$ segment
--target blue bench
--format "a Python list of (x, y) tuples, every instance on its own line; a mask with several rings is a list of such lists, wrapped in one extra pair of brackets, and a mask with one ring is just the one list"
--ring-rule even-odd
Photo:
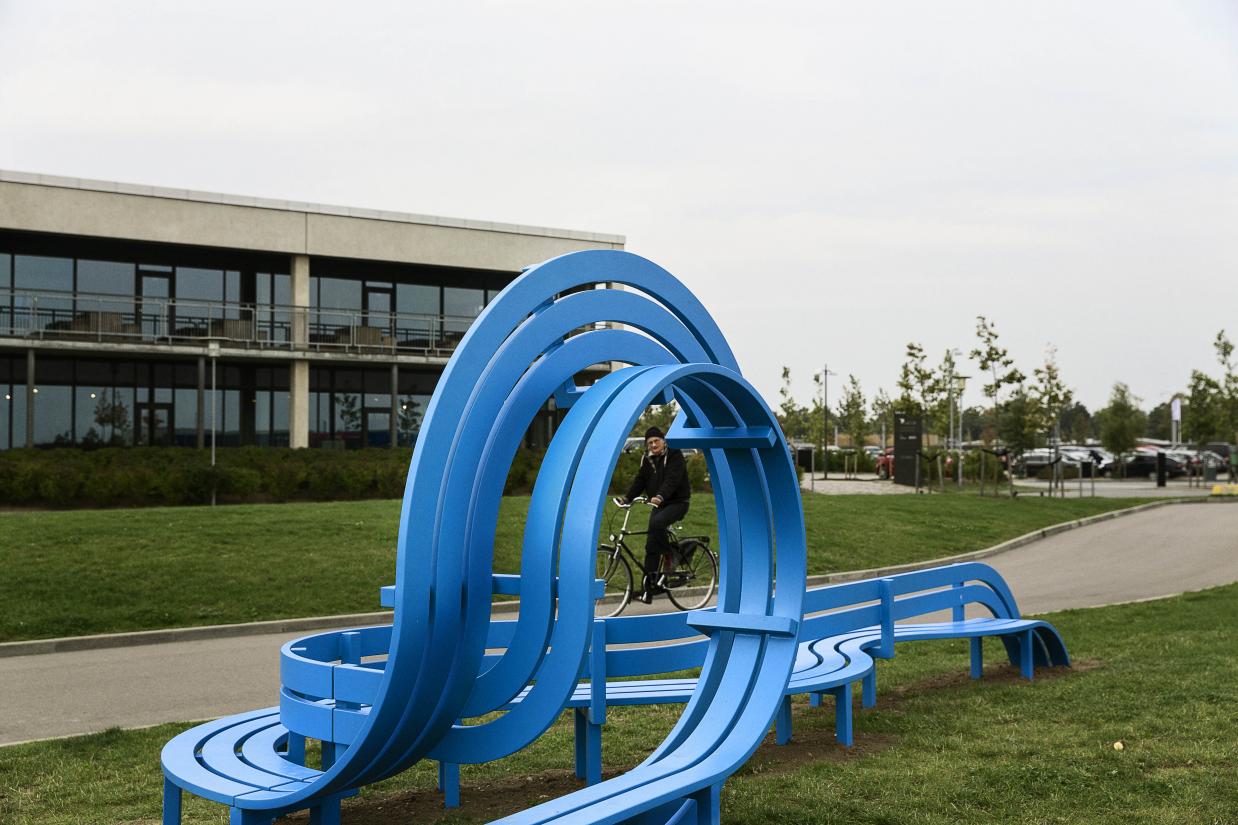
[[(1010, 660), (1031, 680), (1035, 666), (1069, 665), (1068, 654), (1057, 632), (1045, 622), (1020, 618), (1014, 599), (1001, 577), (988, 565), (967, 563), (807, 590), (804, 621), (799, 626), (800, 649), (775, 724), (777, 743), (786, 744), (792, 736), (791, 696), (807, 693), (814, 707), (828, 694), (834, 698), (836, 740), (845, 746), (853, 745), (852, 690), (855, 682), (862, 683), (862, 705), (869, 708), (876, 702), (876, 659), (893, 657), (895, 641), (970, 638), (972, 678), (981, 678), (983, 637), (1000, 637)], [(192, 752), (203, 772), (192, 791), (223, 802), (314, 778), (319, 772), (303, 765), (307, 737), (323, 742), (323, 768), (331, 766), (337, 748), (348, 746), (360, 730), (380, 684), (391, 631), (390, 625), (316, 634), (289, 642), (281, 650), (281, 706), (227, 718), (188, 731), (170, 742), (164, 756), (185, 764)], [(582, 679), (565, 706), (574, 710), (576, 775), (591, 784), (601, 780), (601, 735), (608, 707), (689, 702), (697, 685), (696, 678), (645, 678), (697, 668), (703, 663), (708, 641), (694, 625), (710, 619), (707, 611), (595, 619), (592, 648), (582, 669)], [(459, 769), (455, 763), (439, 761), (439, 784), (449, 808), (459, 804)], [(486, 644), (490, 650), (507, 649), (516, 626), (515, 620), (493, 619)], [(965, 618), (966, 606), (975, 605), (993, 615), (983, 618)], [(950, 621), (907, 622), (949, 610)], [(500, 660), (502, 653), (487, 653), (483, 670)], [(527, 689), (507, 703), (508, 709), (521, 703)], [(509, 583), (495, 588), (514, 593)]]
[[(457, 781), (455, 765), (492, 761), (524, 748), (572, 707), (578, 721), (577, 769), (588, 779), (600, 774), (600, 735), (608, 704), (688, 700), (674, 728), (646, 761), (631, 771), (506, 818), (505, 825), (623, 822), (717, 824), (721, 784), (750, 757), (772, 725), (790, 736), (788, 692), (831, 693), (859, 678), (872, 694), (872, 656), (891, 654), (895, 638), (999, 635), (1028, 674), (1037, 661), (1064, 662), (1065, 652), (1052, 629), (1021, 622), (1005, 587), (982, 570), (952, 569), (930, 593), (901, 578), (835, 588), (805, 614), (806, 543), (799, 485), (775, 417), (740, 369), (716, 323), (683, 284), (649, 260), (619, 250), (590, 250), (561, 256), (528, 269), (492, 300), (459, 343), (427, 408), (408, 476), (397, 538), (393, 626), (313, 635), (283, 646), (279, 706), (217, 720), (178, 735), (163, 748), (164, 824), (179, 823), (184, 789), (229, 806), (232, 825), (268, 825), (285, 813), (308, 809), (312, 823), (339, 825), (341, 798), (432, 757), (440, 762), (440, 783), (450, 791)], [(595, 622), (594, 550), (610, 475), (625, 439), (647, 406), (672, 397), (682, 409), (666, 436), (669, 445), (704, 450), (715, 492), (720, 552), (718, 608), (668, 619)], [(530, 502), (521, 550), (521, 610), (515, 625), (491, 621), (493, 543), (505, 477), (527, 429), (551, 394), (566, 414), (546, 452)], [(911, 628), (894, 622), (948, 606), (956, 611), (949, 622)], [(592, 364), (628, 363), (584, 389), (573, 378)], [(995, 617), (987, 626), (962, 618), (964, 604), (984, 604)], [(701, 667), (692, 692), (663, 671)], [(306, 765), (307, 737), (322, 741), (321, 762)], [(625, 674), (660, 677), (619, 683)]]

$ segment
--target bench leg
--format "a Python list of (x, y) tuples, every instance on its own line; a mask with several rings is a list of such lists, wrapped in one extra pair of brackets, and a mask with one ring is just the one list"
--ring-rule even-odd
[(602, 764), (602, 726), (589, 720), (586, 725), (585, 746), (586, 751), (585, 778), (587, 784), (592, 785), (601, 782)]
[(848, 683), (833, 689), (835, 700), (836, 724), (835, 736), (837, 741), (845, 747), (851, 747), (853, 743), (852, 690), (852, 684)]
[(877, 701), (876, 666), (862, 678), (862, 706), (865, 708), (871, 708), (875, 707)]
[(981, 679), (983, 672), (983, 637), (976, 636), (970, 639), (970, 675), (972, 679)]
[(321, 743), (321, 770), (325, 772), (331, 768), (335, 762), (336, 758), (336, 743), (324, 740)]
[(788, 743), (792, 737), (792, 715), (791, 700), (789, 696), (784, 696), (777, 711), (775, 724), (776, 740), (777, 744), (784, 745)]
[(696, 802), (695, 811), (695, 825), (717, 825), (720, 821), (720, 795), (722, 783), (717, 783), (701, 790), (694, 794), (692, 798)]
[(440, 762), (438, 768), (438, 782), (439, 790), (444, 794), (444, 808), (456, 808), (460, 806), (460, 789), (459, 764)]
[(1027, 680), (1031, 681), (1034, 676), (1034, 656), (1033, 649), (1034, 639), (1032, 630), (1028, 630), (1020, 634), (1020, 650), (1021, 670), (1022, 674)]
[(575, 762), (575, 774), (578, 779), (585, 779), (587, 770), (587, 711), (582, 708), (573, 708), (574, 728)]
[(291, 732), (288, 734), (286, 759), (298, 765), (304, 766), (306, 755), (306, 742), (305, 737)]
[(820, 707), (822, 703), (822, 693), (814, 691), (809, 693), (809, 699), (810, 707), (815, 708)]
[(596, 724), (590, 721), (588, 708), (577, 708), (573, 710), (574, 718), (575, 752), (575, 773), (577, 778), (584, 779), (589, 786), (601, 781), (602, 759), (602, 725)]
[(341, 805), (340, 798), (334, 797), (323, 802), (310, 810), (310, 825), (340, 825), (341, 819)]
[(273, 815), (268, 812), (260, 811), (248, 810), (232, 807), (230, 811), (229, 825), (270, 825), (274, 820)]
[(163, 825), (180, 825), (182, 813), (182, 792), (181, 788), (165, 778), (163, 793), (163, 812), (162, 821)]

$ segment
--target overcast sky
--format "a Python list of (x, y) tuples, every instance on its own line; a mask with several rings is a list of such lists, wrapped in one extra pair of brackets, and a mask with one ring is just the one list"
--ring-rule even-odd
[(747, 377), (776, 404), (781, 366), (790, 366), (802, 401), (823, 361), (842, 379), (854, 372), (868, 391), (894, 386), (906, 341), (921, 341), (936, 361), (947, 347), (972, 348), (974, 315), (990, 315), (1025, 373), (1055, 344), (1065, 379), (1089, 407), (1103, 404), (1114, 381), (1126, 381), (1149, 407), (1182, 388), (1192, 367), (1215, 368), (1210, 342), (1221, 326), (1238, 339), (1238, 5), (1230, 0), (1151, 2), (468, 3), (0, 2), (0, 168), (175, 187), (625, 234), (629, 249), (661, 263), (696, 291), (727, 333)]

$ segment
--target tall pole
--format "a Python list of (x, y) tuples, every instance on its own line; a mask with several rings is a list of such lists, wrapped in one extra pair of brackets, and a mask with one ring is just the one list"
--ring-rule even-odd
[[(829, 451), (828, 453), (829, 439), (829, 417), (828, 394), (828, 378), (831, 373), (828, 368), (828, 364), (823, 364), (823, 370), (822, 374), (823, 382), (823, 398), (822, 402), (823, 412), (823, 479), (828, 479)], [(837, 443), (837, 436), (834, 441)]]
[(951, 375), (949, 389), (949, 414), (948, 433), (946, 446), (947, 450), (951, 450), (951, 443), (954, 439), (954, 409), (955, 405), (954, 398), (954, 384), (953, 377)]
[(211, 457), (212, 479), (212, 494), (211, 503), (214, 507), (216, 503), (217, 478), (214, 472), (216, 465), (217, 402), (217, 394), (216, 371), (219, 346), (217, 342), (211, 342), (208, 346), (208, 352), (211, 358)]
[(828, 443), (828, 421), (829, 417), (828, 398), (828, 375), (829, 377), (828, 362), (823, 365), (823, 374), (822, 372), (823, 383), (823, 479), (828, 479), (828, 466), (829, 462)]

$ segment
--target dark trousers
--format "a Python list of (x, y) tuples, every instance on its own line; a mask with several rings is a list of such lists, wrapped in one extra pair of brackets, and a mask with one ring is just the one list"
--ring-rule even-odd
[(689, 508), (689, 502), (683, 501), (663, 505), (653, 510), (649, 522), (649, 527), (646, 542), (646, 555), (644, 560), (645, 586), (650, 586), (656, 581), (659, 571), (662, 558), (671, 552), (668, 531), (672, 524), (681, 520), (686, 516)]

